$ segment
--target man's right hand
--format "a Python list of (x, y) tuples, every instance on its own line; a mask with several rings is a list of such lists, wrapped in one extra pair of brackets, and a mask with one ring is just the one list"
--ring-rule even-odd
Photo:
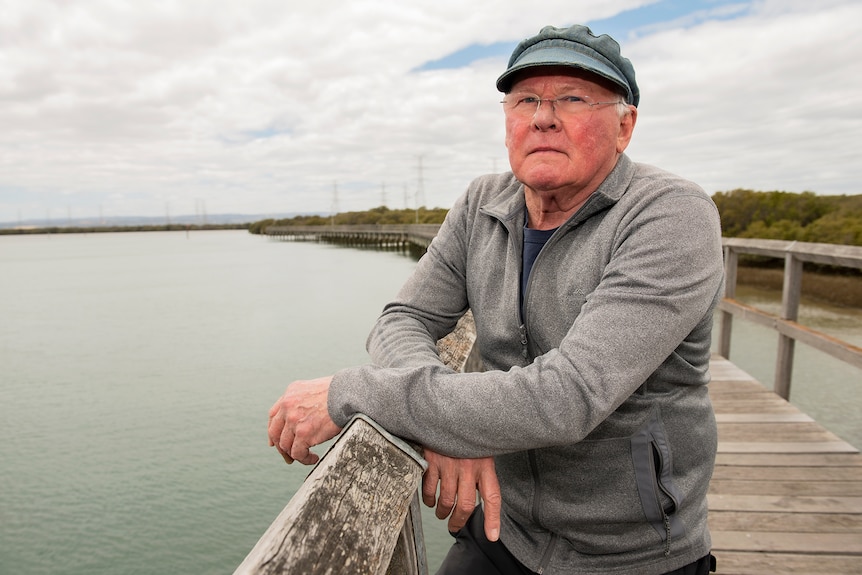
[[(453, 533), (459, 531), (466, 523), (476, 506), (476, 491), (478, 491), (484, 504), (485, 521), (484, 526), (486, 536), (490, 542), (499, 540), (501, 504), (501, 495), (493, 458), (464, 459), (448, 457), (425, 448), (424, 457), (428, 463), (428, 468), (424, 475), (422, 493), (424, 504), (429, 507), (436, 507), (435, 514), (438, 519), (449, 517), (448, 530)], [(439, 498), (437, 497), (439, 482)]]

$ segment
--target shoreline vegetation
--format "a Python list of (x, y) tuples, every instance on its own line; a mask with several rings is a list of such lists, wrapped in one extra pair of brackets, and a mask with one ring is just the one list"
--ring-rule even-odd
[(232, 230), (249, 229), (251, 223), (238, 223), (236, 224), (192, 224), (130, 225), (84, 226), (58, 226), (42, 227), (8, 228), (0, 229), (0, 236), (5, 235), (63, 234), (111, 233), (122, 232), (176, 231)]
[[(739, 189), (728, 192), (717, 192), (712, 196), (721, 214), (723, 234), (727, 237), (767, 239), (862, 246), (862, 195), (819, 196), (811, 192), (795, 193), (775, 191), (766, 192)], [(274, 225), (313, 226), (342, 225), (441, 224), (448, 210), (443, 208), (389, 209), (385, 205), (365, 211), (340, 213), (331, 215), (301, 215), (286, 219), (267, 219), (248, 223), (204, 224), (124, 225), (83, 227), (65, 226), (0, 229), (0, 235), (167, 231), (247, 230), (252, 234), (265, 234), (266, 227)], [(802, 287), (803, 297), (815, 302), (862, 309), (862, 270), (805, 265)], [(745, 256), (740, 259), (738, 278), (740, 284), (780, 293), (783, 285), (783, 262), (769, 258)]]

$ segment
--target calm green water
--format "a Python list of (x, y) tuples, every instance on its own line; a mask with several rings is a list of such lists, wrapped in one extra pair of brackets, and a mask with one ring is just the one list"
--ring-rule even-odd
[(0, 571), (4, 575), (211, 574), (232, 572), (289, 499), (310, 469), (287, 464), (268, 446), (265, 431), (268, 409), (290, 381), (330, 373), (337, 368), (366, 361), (364, 341), (372, 322), (415, 265), (410, 258), (392, 253), (342, 249), (320, 244), (272, 242), (240, 231), (11, 237), (0, 237)]
[[(323, 244), (275, 242), (239, 231), (0, 237), (0, 575), (230, 574), (292, 495), (310, 468), (287, 466), (267, 444), (265, 429), (268, 409), (289, 381), (326, 374), (344, 366), (365, 362), (364, 338), (378, 313), (414, 267), (412, 259), (396, 253), (339, 248)], [(862, 445), (858, 414), (862, 389), (859, 371), (839, 366), (836, 377), (822, 378), (831, 362), (805, 358), (799, 346), (796, 354), (819, 382), (812, 388), (797, 368), (792, 400), (851, 442)], [(771, 381), (775, 335), (745, 329), (739, 321), (733, 339), (733, 360), (763, 381)], [(424, 525), (431, 569), (435, 569), (451, 542), (444, 525), (426, 509)], [(817, 321), (831, 322), (845, 339), (862, 341), (862, 316), (825, 309)]]

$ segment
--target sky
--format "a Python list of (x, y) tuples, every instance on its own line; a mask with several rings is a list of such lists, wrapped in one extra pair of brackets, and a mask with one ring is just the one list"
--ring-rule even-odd
[(508, 170), (502, 111), (495, 85), (517, 43), (547, 25), (587, 24), (595, 32), (612, 34), (634, 65), (641, 94), (637, 126), (627, 154), (636, 161), (656, 165), (695, 181), (711, 194), (737, 188), (862, 195), (862, 1), (858, 0), (539, 0), (532, 2), (505, 0), (331, 0), (325, 3), (290, 0), (191, 0), (124, 2), (117, 0), (0, 0), (0, 222), (48, 222), (117, 216), (172, 217), (198, 213), (270, 215), (300, 212), (332, 213), (374, 208), (449, 207), (477, 175)]

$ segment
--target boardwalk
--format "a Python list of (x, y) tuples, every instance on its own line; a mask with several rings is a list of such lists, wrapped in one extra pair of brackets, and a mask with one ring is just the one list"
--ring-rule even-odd
[(727, 360), (716, 356), (713, 360), (710, 390), (718, 422), (719, 440), (717, 463), (709, 493), (710, 525), (713, 537), (713, 551), (718, 559), (718, 573), (723, 575), (772, 574), (823, 574), (862, 573), (862, 454), (765, 387)]

